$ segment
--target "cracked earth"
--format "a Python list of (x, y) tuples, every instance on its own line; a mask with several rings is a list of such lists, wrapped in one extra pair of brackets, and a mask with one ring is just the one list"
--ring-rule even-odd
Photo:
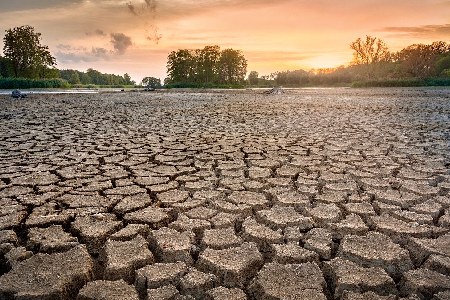
[(326, 89), (322, 90), (287, 90), (283, 95), (264, 95), (255, 91), (229, 91), (32, 95), (24, 100), (13, 100), (8, 96), (0, 96), (0, 299), (168, 299), (387, 299), (450, 299), (450, 91), (437, 89)]

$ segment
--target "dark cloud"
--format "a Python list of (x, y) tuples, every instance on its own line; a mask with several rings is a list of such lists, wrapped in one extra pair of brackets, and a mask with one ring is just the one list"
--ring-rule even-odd
[(157, 45), (163, 36), (159, 33), (159, 29), (158, 27), (153, 25), (154, 26), (151, 26), (149, 30), (146, 31), (147, 34), (146, 37), (147, 40), (155, 42)]
[(147, 8), (148, 9), (152, 12), (156, 12), (157, 4), (156, 0), (145, 0), (145, 1)]
[(146, 15), (147, 17), (149, 12), (154, 19), (155, 17), (157, 6), (157, 1), (155, 0), (144, 0), (144, 4), (140, 3), (140, 5), (132, 3), (131, 1), (126, 4), (127, 7), (130, 13), (136, 16), (143, 16)]
[(149, 27), (151, 28), (146, 30), (145, 38), (150, 41), (152, 41), (158, 44), (162, 37), (157, 26), (156, 20), (157, 8), (158, 4), (156, 0), (143, 0), (144, 2), (140, 2), (139, 4), (133, 3), (131, 1), (126, 4), (129, 12), (139, 19), (144, 22), (147, 27), (149, 23), (153, 23)]
[(104, 48), (93, 47), (89, 52), (85, 49), (81, 51), (76, 51), (81, 48), (72, 47), (69, 45), (63, 45), (64, 50), (68, 51), (60, 51), (55, 54), (56, 58), (58, 62), (65, 63), (70, 63), (91, 62), (101, 60), (109, 60), (110, 56), (110, 51)]
[(99, 29), (98, 28), (95, 32), (96, 34), (102, 36), (106, 36), (106, 33), (103, 31)]
[(437, 37), (441, 37), (448, 38), (450, 35), (450, 24), (443, 24), (441, 25), (426, 25), (422, 26), (404, 27), (386, 27), (380, 30), (380, 31), (393, 33), (399, 35), (403, 36), (420, 37), (424, 36)]
[(2, 12), (21, 11), (37, 9), (41, 9), (55, 7), (64, 7), (68, 5), (75, 5), (79, 4), (83, 2), (83, 0), (0, 0), (0, 11)]
[(104, 37), (108, 35), (104, 32), (104, 31), (100, 29), (97, 29), (93, 32), (86, 32), (86, 35), (89, 36), (94, 36), (92, 35), (100, 36), (104, 36)]
[(131, 13), (136, 16), (138, 15), (138, 14), (134, 5), (130, 2), (126, 4), (130, 12)]
[(96, 57), (105, 58), (105, 60), (108, 56), (109, 51), (107, 49), (99, 47), (93, 47), (91, 51), (91, 54)]
[(111, 36), (111, 42), (115, 51), (115, 53), (121, 55), (125, 53), (128, 48), (132, 45), (132, 42), (131, 37), (124, 35), (126, 34), (120, 33), (113, 33), (109, 36)]

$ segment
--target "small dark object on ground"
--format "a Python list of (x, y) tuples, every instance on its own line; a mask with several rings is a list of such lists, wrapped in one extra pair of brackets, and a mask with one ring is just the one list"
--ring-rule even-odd
[(146, 91), (155, 91), (155, 88), (153, 87), (147, 87), (143, 90)]
[(283, 94), (284, 92), (281, 87), (276, 87), (264, 92), (264, 94), (268, 95), (272, 95)]
[(13, 90), (11, 95), (12, 97), (17, 99), (20, 98), (26, 98), (27, 96), (27, 95), (22, 93), (18, 90)]
[(124, 92), (125, 90), (126, 89), (121, 89), (121, 92)]

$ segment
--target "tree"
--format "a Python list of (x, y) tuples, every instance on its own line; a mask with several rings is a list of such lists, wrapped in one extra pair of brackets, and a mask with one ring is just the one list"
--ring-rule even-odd
[(353, 63), (357, 65), (361, 65), (362, 64), (366, 65), (383, 61), (388, 61), (390, 58), (390, 53), (384, 41), (376, 37), (366, 36), (365, 41), (359, 38), (350, 45), (351, 49), (354, 50), (353, 59)]
[(196, 65), (196, 61), (194, 51), (185, 49), (180, 49), (177, 51), (172, 51), (169, 55), (167, 64), (169, 81), (172, 83), (190, 83), (194, 82)]
[(157, 88), (161, 87), (161, 80), (159, 78), (151, 77), (146, 77), (142, 79), (142, 85), (148, 87), (153, 88)]
[(199, 69), (198, 70), (199, 81), (203, 83), (207, 83), (216, 82), (217, 78), (218, 70), (219, 66), (218, 66), (221, 54), (219, 46), (215, 45), (216, 46), (207, 46), (202, 49), (198, 51), (198, 57), (197, 57)]
[(252, 71), (249, 73), (248, 80), (250, 85), (257, 85), (258, 83), (258, 76), (259, 76), (258, 72), (254, 71)]
[(446, 55), (444, 55), (437, 60), (436, 65), (436, 73), (441, 76), (448, 77), (450, 73), (450, 52)]
[(247, 61), (243, 55), (241, 51), (232, 49), (226, 49), (221, 52), (220, 62), (219, 65), (220, 66), (219, 73), (221, 83), (230, 84), (239, 84), (243, 82), (247, 71)]
[(380, 73), (380, 69), (384, 69), (383, 68), (385, 64), (391, 61), (391, 55), (384, 41), (378, 38), (370, 36), (366, 36), (365, 40), (358, 38), (357, 40), (350, 44), (350, 48), (354, 50), (353, 57), (353, 65), (358, 67), (353, 69), (358, 72), (358, 71), (362, 71), (363, 75), (367, 79), (371, 79), (375, 73)]
[(247, 62), (241, 51), (230, 49), (220, 51), (220, 46), (207, 46), (202, 49), (191, 50), (187, 49), (180, 49), (176, 51), (172, 51), (169, 55), (167, 64), (168, 76), (164, 83), (171, 84), (178, 84), (190, 86), (210, 85), (211, 83), (230, 84), (243, 83), (247, 70)]
[(124, 84), (127, 85), (135, 85), (136, 82), (132, 80), (129, 74), (127, 73), (125, 73), (123, 77), (124, 81), (125, 81)]
[(47, 46), (41, 45), (41, 33), (36, 33), (33, 27), (26, 25), (7, 30), (4, 39), (4, 47), (3, 49), (5, 57), (11, 60), (13, 69), (14, 76), (17, 77), (21, 76), (28, 77), (45, 77), (45, 70), (56, 65), (55, 58), (50, 53)]
[(437, 63), (438, 59), (444, 55), (450, 52), (450, 45), (444, 42), (440, 41), (438, 42), (434, 42), (430, 45), (420, 44), (416, 44), (409, 46), (397, 53), (396, 58), (401, 67), (403, 73), (408, 76), (423, 78), (438, 75), (442, 71), (441, 67)]
[(12, 64), (11, 60), (8, 59), (0, 56), (0, 77), (5, 77), (3, 78), (12, 77), (13, 75)]
[(74, 70), (70, 76), (70, 79), (67, 81), (71, 84), (81, 84), (81, 80), (80, 80), (78, 72), (75, 71)]

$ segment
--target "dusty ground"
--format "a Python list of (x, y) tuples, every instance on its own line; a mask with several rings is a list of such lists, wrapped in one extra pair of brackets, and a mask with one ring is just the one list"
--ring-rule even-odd
[(450, 299), (450, 91), (435, 89), (332, 89), (328, 90), (292, 90), (280, 95), (264, 95), (253, 91), (154, 93), (107, 93), (87, 95), (32, 95), (24, 100), (13, 100), (4, 95), (0, 100), (0, 299), (335, 299)]

